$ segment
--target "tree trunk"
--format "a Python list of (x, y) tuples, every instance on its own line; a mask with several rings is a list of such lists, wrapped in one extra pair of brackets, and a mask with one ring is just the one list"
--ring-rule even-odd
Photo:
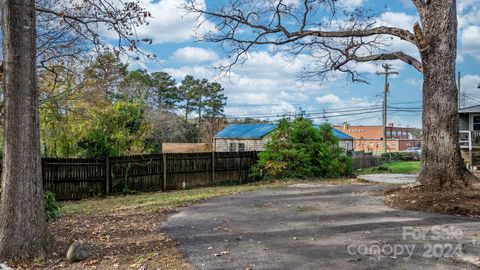
[(2, 191), (0, 205), (0, 260), (44, 255), (51, 239), (47, 229), (44, 213), (41, 171), (38, 102), (37, 91), (35, 42), (36, 38), (35, 7), (35, 0), (18, 0), (14, 1), (3, 1), (3, 45), (5, 100), (5, 143), (3, 163)]
[(422, 54), (422, 59), (424, 71), (423, 96), (423, 148), (421, 161), (422, 167), (419, 178), (420, 182), (424, 185), (436, 188), (464, 188), (470, 186), (470, 181), (473, 177), (466, 168), (461, 157), (459, 148), (458, 105), (457, 90), (455, 82), (455, 67), (457, 36), (457, 20), (455, 0), (443, 0), (441, 1), (430, 1), (422, 21), (427, 46)]

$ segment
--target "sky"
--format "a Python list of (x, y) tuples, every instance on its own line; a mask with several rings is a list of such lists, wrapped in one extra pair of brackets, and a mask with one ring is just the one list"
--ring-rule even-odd
[[(382, 62), (356, 64), (354, 68), (370, 83), (353, 83), (340, 74), (334, 74), (326, 80), (311, 80), (305, 81), (300, 79), (301, 70), (311, 62), (309, 55), (301, 54), (297, 57), (274, 50), (270, 47), (257, 47), (249, 54), (246, 62), (233, 66), (229, 74), (223, 74), (214, 68), (225, 62), (228, 56), (220, 44), (197, 41), (201, 33), (214, 29), (213, 23), (205, 20), (199, 29), (198, 24), (205, 19), (195, 14), (188, 13), (181, 8), (185, 0), (140, 0), (152, 15), (149, 25), (137, 28), (139, 36), (152, 38), (154, 43), (142, 49), (158, 56), (159, 62), (130, 63), (130, 69), (145, 68), (150, 72), (165, 71), (169, 73), (179, 82), (187, 75), (219, 82), (224, 86), (227, 99), (226, 114), (228, 118), (245, 117), (262, 117), (269, 120), (278, 119), (277, 115), (303, 110), (316, 122), (327, 121), (334, 124), (346, 121), (353, 125), (380, 125), (382, 120), (380, 110), (376, 109), (382, 104), (384, 78), (375, 74), (381, 70)], [(458, 37), (457, 68), (461, 73), (461, 86), (465, 101), (464, 106), (480, 104), (480, 89), (476, 89), (480, 82), (480, 0), (458, 0), (457, 9), (459, 26)], [(389, 107), (406, 108), (388, 112), (388, 122), (400, 126), (421, 127), (421, 98), (422, 78), (419, 72), (410, 66), (398, 61), (390, 61), (392, 65), (399, 74), (390, 79)], [(356, 7), (370, 7), (374, 9), (379, 24), (399, 27), (410, 30), (417, 19), (416, 11), (410, 0), (339, 0), (340, 5), (347, 10), (352, 10)], [(418, 58), (418, 53), (413, 45), (397, 40), (392, 40), (389, 49), (406, 51)], [(219, 4), (218, 0), (199, 0), (200, 4), (210, 8)], [(366, 109), (370, 109), (370, 113), (366, 114)]]

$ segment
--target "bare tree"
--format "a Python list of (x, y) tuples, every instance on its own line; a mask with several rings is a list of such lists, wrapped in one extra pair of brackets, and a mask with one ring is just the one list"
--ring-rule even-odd
[[(412, 26), (413, 31), (378, 24), (373, 15), (366, 10), (359, 8), (351, 12), (339, 9), (337, 0), (306, 0), (298, 1), (276, 0), (261, 1), (241, 0), (232, 0), (229, 4), (217, 9), (200, 9), (193, 0), (186, 8), (191, 11), (206, 15), (207, 19), (216, 24), (216, 31), (208, 33), (202, 38), (206, 41), (221, 43), (233, 57), (230, 64), (222, 67), (228, 69), (233, 65), (242, 61), (248, 56), (248, 52), (257, 46), (266, 45), (273, 46), (295, 55), (302, 53), (312, 55), (311, 69), (303, 75), (324, 78), (330, 72), (344, 72), (354, 81), (361, 80), (358, 74), (352, 67), (355, 62), (398, 60), (407, 63), (423, 75), (423, 136), (422, 167), (419, 178), (424, 186), (439, 188), (468, 188), (474, 178), (464, 166), (459, 147), (457, 100), (457, 90), (455, 84), (455, 66), (457, 42), (457, 17), (455, 0), (412, 0), (418, 12), (419, 22)], [(419, 59), (403, 51), (386, 51), (385, 47), (390, 39), (397, 39), (412, 44), (418, 49)]]
[[(99, 52), (113, 48), (114, 53), (131, 52), (142, 54), (137, 44), (150, 41), (146, 39), (138, 39), (134, 29), (145, 23), (150, 14), (140, 6), (138, 1), (123, 2), (119, 0), (85, 0), (81, 1), (33, 0), (20, 0), (16, 1), (2, 1), (2, 11), (4, 72), (5, 106), (5, 145), (3, 163), (2, 190), (0, 205), (0, 260), (22, 257), (31, 257), (47, 254), (51, 238), (48, 232), (43, 212), (41, 163), (40, 158), (40, 144), (37, 79), (37, 66), (56, 75), (58, 70), (68, 68), (65, 60), (74, 58), (81, 62), (93, 52)], [(117, 46), (110, 46), (101, 36), (108, 33), (117, 33)], [(52, 77), (57, 81), (57, 76), (46, 76)]]

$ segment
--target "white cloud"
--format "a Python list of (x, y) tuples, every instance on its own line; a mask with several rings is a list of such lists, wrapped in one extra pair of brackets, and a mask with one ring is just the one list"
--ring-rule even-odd
[[(311, 63), (311, 58), (305, 55), (300, 55), (296, 58), (283, 53), (269, 53), (265, 51), (248, 53), (246, 62), (233, 66), (228, 76), (224, 75), (219, 75), (218, 71), (205, 65), (185, 65), (178, 68), (171, 68), (164, 70), (180, 81), (186, 75), (192, 75), (198, 78), (205, 78), (212, 80), (218, 81), (225, 87), (225, 93), (228, 97), (228, 105), (226, 109), (227, 115), (234, 116), (244, 116), (247, 109), (257, 115), (262, 115), (281, 114), (287, 111), (293, 111), (297, 108), (304, 107), (311, 102), (310, 97), (313, 93), (321, 93), (325, 89), (317, 82), (303, 82), (299, 80), (299, 75), (303, 68)], [(214, 66), (223, 63), (227, 63), (227, 59), (221, 59), (210, 64)], [(256, 107), (244, 107), (254, 105)]]
[(351, 124), (378, 124), (378, 121), (381, 117), (379, 111), (381, 103), (380, 104), (379, 99), (375, 102), (368, 98), (364, 97), (358, 97), (342, 98), (334, 94), (327, 94), (327, 95), (315, 97), (315, 100), (320, 107), (324, 110), (323, 112), (315, 113), (316, 117), (320, 120), (327, 120), (332, 123), (336, 124), (344, 122), (348, 122)]
[(217, 60), (219, 58), (218, 56), (214, 51), (206, 49), (195, 47), (183, 47), (174, 52), (173, 56), (172, 57), (175, 61), (183, 63), (198, 63)]
[(382, 14), (381, 14), (378, 20), (377, 19), (377, 24), (386, 26), (397, 27), (408, 30), (413, 28), (414, 23), (419, 19), (415, 16), (410, 15), (403, 12), (386, 12)]
[[(145, 37), (152, 38), (154, 44), (169, 42), (178, 43), (194, 39), (197, 32), (200, 35), (210, 30), (214, 29), (213, 25), (207, 21), (203, 23), (201, 27), (197, 30), (197, 25), (205, 19), (201, 16), (188, 12), (182, 8), (187, 2), (187, 0), (162, 0), (158, 1), (150, 0), (141, 0), (140, 2), (142, 6), (151, 13), (152, 17), (148, 20), (149, 25), (140, 26), (137, 30), (137, 34), (143, 38)], [(205, 6), (204, 0), (196, 0), (200, 8)]]
[(404, 82), (408, 85), (415, 87), (417, 87), (417, 88), (422, 86), (423, 82), (423, 80), (414, 78), (407, 78), (409, 79), (405, 79)]
[(338, 2), (344, 9), (348, 11), (352, 11), (357, 8), (363, 5), (363, 0), (338, 0)]
[(461, 39), (462, 52), (468, 54), (472, 56), (478, 60), (480, 60), (480, 26), (476, 25), (467, 27), (461, 34), (460, 40)]
[(461, 84), (461, 93), (465, 100), (465, 105), (468, 106), (475, 105), (479, 105), (480, 103), (480, 89), (478, 88), (480, 85), (480, 75), (474, 75), (468, 74), (463, 76), (462, 75)]
[(341, 99), (337, 96), (332, 94), (328, 94), (320, 97), (316, 97), (315, 100), (318, 104), (332, 104), (337, 105), (342, 103)]

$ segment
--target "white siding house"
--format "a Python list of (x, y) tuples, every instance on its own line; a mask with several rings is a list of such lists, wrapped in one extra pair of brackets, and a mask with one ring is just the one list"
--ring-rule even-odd
[[(265, 145), (270, 139), (270, 133), (277, 128), (276, 124), (267, 123), (267, 124), (262, 123), (260, 124), (231, 124), (215, 135), (213, 144), (215, 152), (259, 151), (263, 151)], [(333, 128), (333, 134), (339, 141), (339, 146), (347, 151), (353, 150), (353, 137), (350, 136)]]
[(473, 106), (459, 109), (459, 132), (460, 148), (463, 159), (467, 163), (469, 168), (474, 169), (480, 168), (480, 105), (475, 105), (477, 106)]
[(263, 151), (265, 145), (269, 140), (269, 133), (276, 129), (277, 125), (275, 124), (230, 124), (214, 136), (214, 151), (217, 152), (258, 151)]

